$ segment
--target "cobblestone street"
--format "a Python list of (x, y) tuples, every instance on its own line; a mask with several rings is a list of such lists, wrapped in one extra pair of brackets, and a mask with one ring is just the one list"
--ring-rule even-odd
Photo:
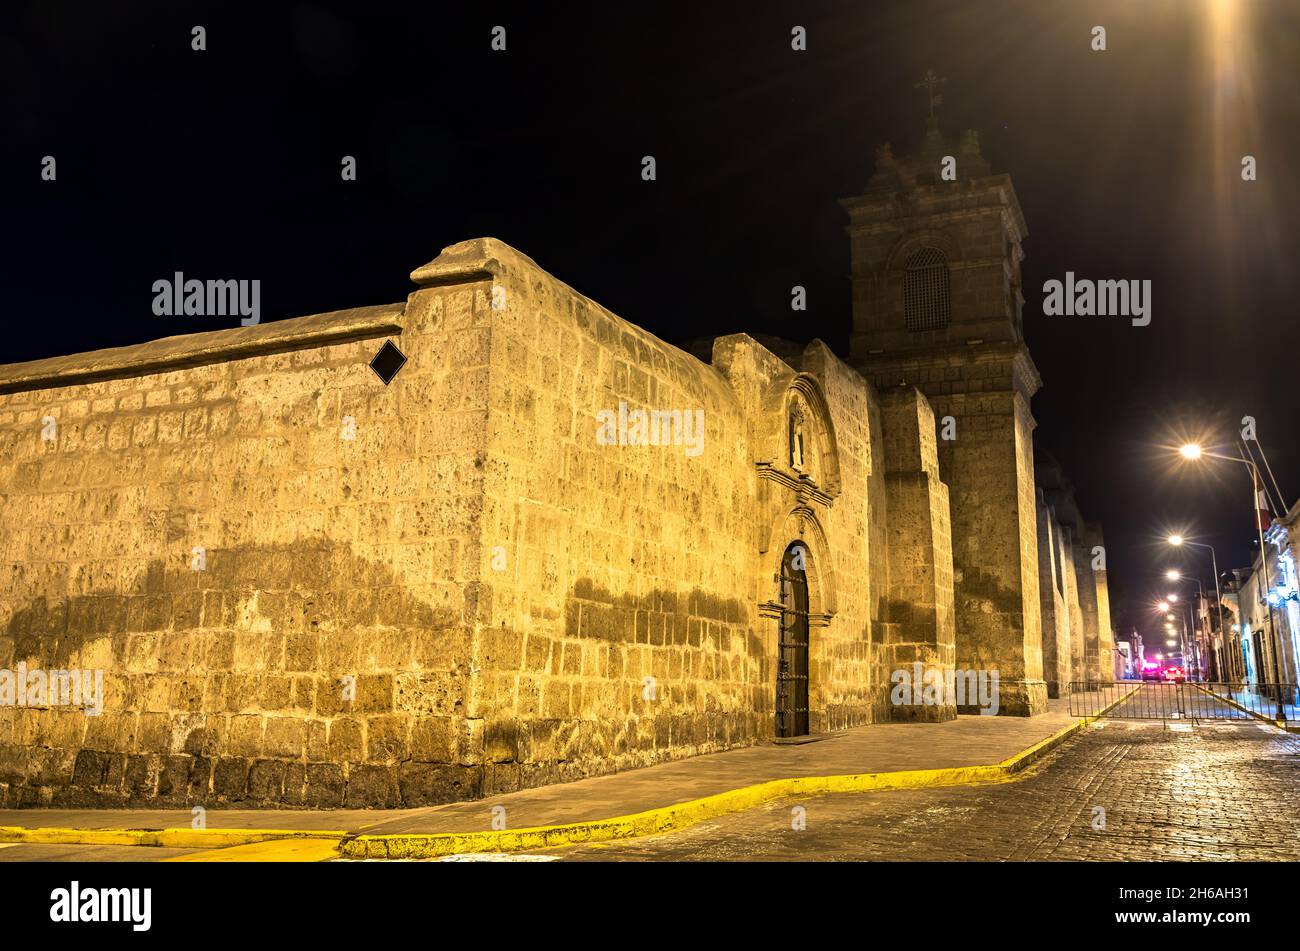
[[(1179, 725), (1166, 730), (1158, 723), (1116, 720), (1096, 724), (1047, 758), (1023, 779), (1008, 784), (831, 796), (779, 803), (705, 823), (674, 834), (552, 852), (567, 860), (918, 860), (1298, 860), (1300, 848), (1300, 738), (1257, 724)], [(806, 829), (792, 829), (796, 806), (805, 808)], [(1101, 820), (1096, 808), (1104, 809), (1104, 829), (1092, 827)]]

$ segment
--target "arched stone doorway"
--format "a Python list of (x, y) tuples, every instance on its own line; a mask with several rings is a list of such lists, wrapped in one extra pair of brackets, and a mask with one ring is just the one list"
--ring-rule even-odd
[(780, 622), (777, 647), (776, 710), (775, 736), (780, 737), (806, 736), (809, 732), (809, 593), (807, 575), (808, 548), (801, 542), (795, 542), (787, 548), (783, 557), (779, 577)]

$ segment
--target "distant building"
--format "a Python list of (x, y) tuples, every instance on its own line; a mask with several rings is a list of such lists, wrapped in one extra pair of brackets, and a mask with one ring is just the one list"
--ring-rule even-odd
[(1297, 548), (1300, 543), (1297, 528), (1300, 505), (1298, 501), (1285, 516), (1275, 519), (1264, 533), (1265, 549), (1262, 558), (1257, 554), (1251, 568), (1235, 570), (1239, 589), (1234, 598), (1225, 597), (1225, 602), (1234, 615), (1229, 653), (1240, 653), (1239, 678), (1251, 683), (1296, 683), (1300, 648), (1300, 587), (1297, 583)]
[(1134, 675), (1134, 656), (1132, 644), (1126, 640), (1116, 641), (1116, 652), (1120, 669), (1116, 679), (1132, 679)]

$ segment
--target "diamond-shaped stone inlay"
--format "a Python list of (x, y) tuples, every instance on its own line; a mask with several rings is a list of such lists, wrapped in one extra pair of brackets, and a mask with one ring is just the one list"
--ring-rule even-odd
[(369, 364), (371, 368), (386, 386), (392, 381), (408, 360), (398, 347), (390, 340), (385, 342)]

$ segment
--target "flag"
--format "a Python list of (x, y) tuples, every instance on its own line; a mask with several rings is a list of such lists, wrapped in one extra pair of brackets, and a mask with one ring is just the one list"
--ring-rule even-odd
[(1259, 489), (1256, 494), (1257, 528), (1261, 531), (1266, 531), (1271, 525), (1272, 521), (1272, 517), (1266, 493), (1263, 489)]

